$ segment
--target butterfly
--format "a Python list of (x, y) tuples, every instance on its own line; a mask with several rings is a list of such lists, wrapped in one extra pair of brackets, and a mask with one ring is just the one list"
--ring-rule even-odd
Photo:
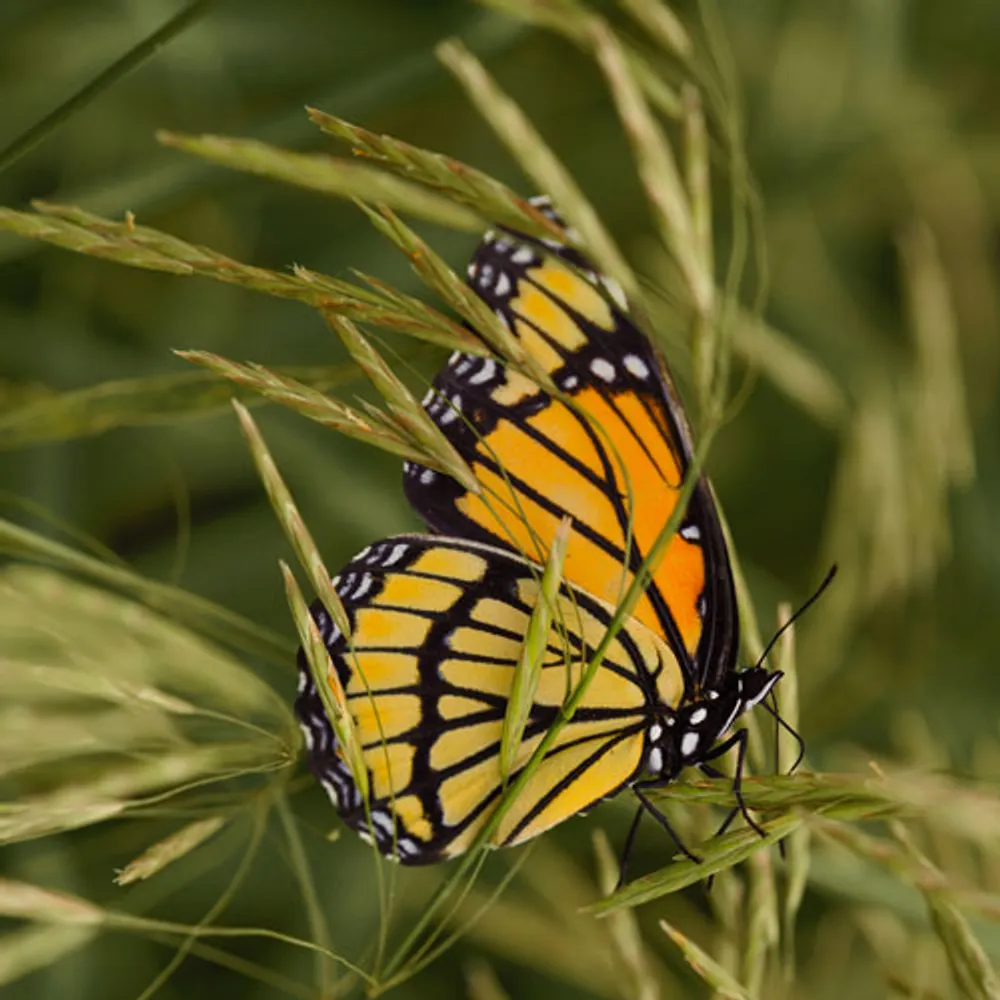
[[(405, 496), (433, 533), (402, 535), (378, 541), (354, 557), (332, 582), (347, 611), (351, 634), (344, 636), (318, 601), (311, 610), (345, 693), (369, 779), (369, 802), (364, 801), (335, 737), (304, 657), (300, 654), (297, 710), (311, 767), (346, 823), (387, 856), (408, 864), (436, 862), (468, 851), (506, 787), (498, 753), (516, 665), (539, 592), (541, 571), (562, 518), (572, 518), (553, 626), (546, 639), (538, 685), (508, 782), (519, 777), (603, 638), (618, 604), (674, 508), (692, 453), (691, 435), (678, 396), (655, 349), (629, 318), (623, 295), (570, 246), (504, 231), (486, 232), (468, 268), (469, 284), (517, 339), (556, 392), (497, 358), (455, 352), (435, 379), (422, 405), (472, 470), (480, 489), (476, 494), (442, 472), (410, 461), (404, 465)], [(608, 648), (582, 701), (489, 838), (492, 847), (522, 843), (628, 786), (664, 825), (670, 826), (645, 793), (693, 765), (715, 774), (709, 762), (735, 746), (740, 774), (747, 733), (732, 723), (769, 695), (781, 673), (756, 666), (738, 672), (739, 625), (731, 565), (711, 486), (702, 478), (650, 584)], [(546, 199), (533, 202), (562, 225)]]

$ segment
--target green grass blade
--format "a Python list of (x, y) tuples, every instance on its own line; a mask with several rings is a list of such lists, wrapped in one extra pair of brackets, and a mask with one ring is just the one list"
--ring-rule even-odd
[(516, 366), (526, 367), (539, 384), (548, 385), (549, 381), (544, 372), (538, 370), (517, 339), (478, 295), (422, 239), (389, 209), (383, 206), (377, 211), (362, 204), (362, 209), (376, 228), (406, 254), (414, 271), (422, 281), (454, 309), (502, 357)]
[(546, 655), (550, 633), (558, 611), (557, 602), (562, 580), (562, 572), (572, 524), (568, 515), (559, 524), (554, 534), (547, 561), (543, 569), (537, 601), (532, 613), (514, 672), (510, 698), (504, 715), (500, 748), (500, 771), (504, 782), (510, 777), (534, 701)]
[(212, 135), (193, 136), (161, 131), (156, 137), (162, 144), (222, 165), (325, 194), (344, 198), (383, 203), (393, 208), (448, 227), (473, 232), (481, 231), (483, 221), (478, 215), (420, 186), (364, 163), (341, 160), (322, 154), (303, 154), (281, 149), (256, 140)]
[[(331, 946), (329, 925), (318, 896), (297, 821), (286, 796), (282, 794), (277, 800), (276, 809), (288, 846), (292, 869), (300, 886), (313, 940), (325, 950), (329, 950)], [(316, 953), (316, 988), (320, 997), (329, 997), (337, 994), (332, 964), (325, 954)]]
[(403, 436), (388, 423), (378, 424), (362, 416), (360, 412), (299, 382), (258, 365), (245, 365), (204, 351), (176, 351), (178, 356), (206, 368), (238, 385), (248, 388), (321, 424), (347, 436), (407, 459), (433, 464), (435, 460), (426, 454), (411, 440)]
[(69, 99), (39, 121), (0, 152), (0, 173), (33, 149), (64, 123), (119, 81), (148, 60), (173, 39), (205, 15), (215, 0), (195, 0), (141, 42), (122, 56)]
[[(360, 287), (299, 267), (289, 274), (244, 264), (209, 248), (192, 244), (137, 222), (130, 216), (123, 222), (109, 221), (74, 207), (35, 202), (36, 213), (20, 212), (0, 207), (0, 229), (39, 240), (73, 251), (137, 268), (188, 276), (197, 275), (265, 294), (296, 301), (454, 349), (478, 349), (469, 332), (413, 297)], [(499, 325), (488, 309), (477, 317), (492, 328)]]
[(331, 577), (283, 479), (280, 474), (257, 426), (247, 409), (237, 402), (233, 403), (245, 439), (276, 516), (301, 565), (305, 570), (316, 593), (333, 621), (344, 635), (350, 634), (350, 623), (343, 605), (332, 584)]
[(465, 489), (475, 494), (480, 493), (480, 486), (474, 474), (457, 450), (370, 343), (349, 319), (325, 313), (324, 318), (338, 335), (353, 358), (385, 400), (390, 412), (389, 422), (403, 437), (411, 439), (419, 449), (432, 459), (430, 463), (463, 485)]
[[(627, 978), (624, 994), (637, 1000), (658, 1000), (661, 993), (659, 984), (651, 966), (637, 917), (633, 912), (623, 909), (611, 914), (606, 923), (619, 963)], [(599, 888), (607, 896), (614, 890), (619, 878), (619, 863), (606, 836), (602, 830), (594, 832), (593, 843), (597, 866)]]
[[(119, 427), (173, 425), (182, 420), (203, 418), (215, 415), (228, 407), (234, 392), (232, 385), (207, 372), (183, 372), (174, 374), (102, 382), (80, 389), (57, 393), (43, 390), (0, 411), (0, 450), (10, 450), (48, 442), (95, 436)], [(320, 392), (358, 379), (359, 370), (353, 363), (282, 369), (281, 374)], [(242, 402), (249, 406), (258, 405), (265, 401), (258, 395), (247, 391)]]
[(659, 0), (619, 0), (620, 6), (632, 16), (664, 50), (685, 61), (692, 53), (692, 40), (680, 18), (667, 6)]
[(636, 880), (605, 899), (587, 908), (586, 912), (602, 918), (622, 907), (635, 907), (701, 882), (715, 873), (728, 869), (745, 860), (758, 851), (774, 845), (798, 827), (804, 821), (800, 816), (786, 815), (761, 823), (766, 835), (763, 839), (754, 830), (747, 828), (730, 833), (699, 847), (702, 860), (697, 862), (682, 858), (656, 872)]
[(355, 154), (386, 169), (393, 170), (412, 180), (437, 190), (481, 214), (484, 221), (491, 221), (534, 236), (558, 239), (561, 235), (558, 227), (542, 213), (506, 186), (483, 172), (438, 153), (416, 147), (388, 135), (379, 135), (310, 107), (309, 116), (324, 132), (337, 138), (351, 146)]
[(673, 151), (651, 111), (640, 86), (632, 74), (620, 43), (605, 23), (595, 20), (590, 27), (598, 61), (610, 88), (621, 120), (632, 147), (638, 171), (663, 243), (670, 251), (685, 279), (688, 291), (697, 314), (711, 319), (714, 310), (715, 288), (714, 278), (701, 258), (690, 204)]
[[(456, 40), (439, 45), (438, 56), (459, 80), (478, 110), (536, 186), (538, 191), (549, 195), (568, 224), (575, 229), (595, 266), (606, 276), (616, 280), (633, 303), (641, 300), (639, 282), (594, 209), (570, 173), (546, 143), (522, 110), (496, 83), (477, 59)], [(557, 238), (572, 243), (573, 229)]]
[[(577, 0), (477, 0), (480, 4), (502, 12), (510, 16), (553, 31), (563, 36), (589, 55), (594, 54), (594, 40), (591, 31), (595, 17)], [(650, 100), (660, 113), (672, 119), (680, 118), (682, 111), (682, 101), (675, 88), (656, 70), (639, 50), (630, 45), (623, 45), (629, 67)]]
[(122, 911), (103, 908), (76, 895), (50, 890), (22, 881), (0, 878), (0, 916), (29, 920), (49, 925), (109, 929), (141, 934), (162, 933), (184, 937), (250, 939), (258, 938), (278, 942), (308, 951), (321, 953), (353, 972), (368, 984), (372, 979), (361, 969), (340, 955), (297, 937), (265, 928), (194, 926), (147, 918)]
[(128, 569), (102, 561), (4, 519), (0, 519), (0, 551), (16, 558), (42, 562), (78, 574), (133, 595), (148, 605), (172, 616), (216, 639), (280, 665), (288, 667), (294, 651), (292, 644), (282, 637), (214, 603), (179, 588), (146, 578)]
[(716, 962), (707, 952), (686, 936), (665, 921), (660, 921), (661, 928), (679, 949), (687, 962), (696, 973), (715, 991), (714, 996), (729, 1000), (753, 1000), (754, 994), (741, 984), (723, 967)]
[(219, 816), (214, 816), (190, 823), (149, 847), (142, 855), (127, 864), (122, 870), (117, 873), (114, 880), (117, 885), (123, 886), (152, 877), (176, 860), (188, 854), (217, 833), (226, 824), (226, 818)]
[(86, 946), (96, 937), (98, 929), (86, 926), (43, 926), (26, 927), (0, 936), (0, 986), (11, 983), (33, 972), (51, 967), (62, 958)]
[[(334, 731), (339, 747), (350, 769), (355, 784), (364, 801), (368, 800), (369, 791), (368, 772), (356, 732), (353, 718), (348, 710), (346, 694), (321, 636), (290, 568), (282, 561), (281, 568), (284, 578), (289, 606), (299, 634), (301, 646), (328, 719)], [(342, 634), (350, 635), (349, 629)]]

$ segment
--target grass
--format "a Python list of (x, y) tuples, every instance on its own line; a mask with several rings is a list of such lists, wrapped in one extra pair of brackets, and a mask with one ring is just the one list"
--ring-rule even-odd
[[(1000, 562), (976, 499), (996, 486), (987, 419), (996, 403), (989, 330), (1000, 313), (984, 269), (997, 180), (958, 123), (963, 98), (933, 79), (929, 64), (871, 57), (908, 44), (902, 12), (855, 13), (856, 45), (831, 14), (786, 13), (776, 42), (755, 13), (673, 12), (653, 0), (630, 0), (603, 19), (573, 0), (494, 0), (487, 5), (571, 42), (576, 51), (489, 14), (436, 52), (483, 119), (448, 105), (464, 131), (493, 132), (529, 183), (468, 165), (488, 161), (471, 141), (461, 156), (425, 149), (398, 82), (354, 124), (323, 109), (302, 116), (361, 156), (295, 151), (255, 139), (197, 136), (199, 114), (159, 138), (172, 150), (311, 192), (281, 195), (289, 233), (255, 247), (252, 225), (270, 218), (258, 186), (242, 185), (239, 209), (214, 217), (206, 187), (172, 225), (150, 225), (139, 202), (115, 204), (116, 222), (72, 205), (93, 203), (65, 158), (68, 180), (53, 193), (16, 171), (48, 147), (56, 162), (94, 137), (84, 109), (153, 50), (140, 42), (8, 146), (9, 202), (44, 194), (33, 210), (0, 209), (0, 227), (22, 238), (4, 252), (48, 280), (27, 294), (2, 275), (13, 377), (5, 383), (0, 432), (19, 497), (0, 526), (3, 689), (1, 835), (6, 845), (0, 913), (21, 922), (0, 940), (0, 978), (13, 991), (64, 992), (59, 970), (100, 996), (204, 989), (208, 966), (244, 993), (437, 992), (463, 969), (470, 997), (536, 994), (782, 996), (996, 996), (1000, 750), (988, 693), (991, 640), (979, 618), (963, 629), (961, 611), (988, 593)], [(448, 311), (475, 323), (499, 354), (531, 373), (530, 362), (456, 275), (482, 218), (544, 233), (549, 223), (522, 198), (534, 188), (551, 193), (589, 253), (628, 293), (637, 319), (667, 355), (685, 388), (736, 542), (747, 660), (773, 628), (773, 607), (834, 558), (842, 574), (818, 610), (780, 646), (782, 713), (807, 735), (812, 769), (748, 781), (745, 793), (768, 837), (741, 828), (712, 839), (719, 812), (733, 804), (727, 781), (683, 781), (663, 791), (662, 804), (705, 862), (668, 861), (659, 841), (639, 855), (651, 872), (614, 893), (613, 847), (578, 819), (528, 851), (472, 854), (456, 867), (399, 872), (366, 857), (349, 836), (330, 846), (320, 834), (334, 819), (294, 769), (300, 743), (289, 706), (292, 639), (274, 567), (281, 550), (261, 502), (249, 533), (213, 523), (205, 502), (217, 492), (255, 489), (223, 403), (232, 390), (248, 405), (269, 401), (388, 454), (385, 461), (260, 408), (238, 412), (276, 512), (314, 590), (333, 601), (324, 567), (407, 522), (393, 477), (401, 455), (465, 479), (470, 475), (416, 403), (438, 348), (467, 348), (469, 337)], [(163, 538), (124, 531), (146, 504), (136, 476), (168, 512), (161, 451), (177, 434), (187, 449), (183, 477), (196, 503)], [(533, 50), (550, 60), (533, 80), (579, 80), (604, 141), (595, 159), (593, 139), (556, 127), (558, 95), (532, 94), (504, 64), (530, 67)], [(344, 257), (331, 259), (301, 198), (343, 197)], [(85, 339), (73, 372), (33, 348), (35, 323)], [(315, 336), (276, 337), (308, 312), (271, 312), (281, 298), (310, 306), (335, 362), (317, 364)], [(145, 278), (47, 253), (30, 258), (28, 238), (153, 273)], [(212, 73), (213, 18), (196, 3), (162, 30), (202, 17), (199, 73)], [(189, 564), (180, 587), (164, 573), (169, 536), (191, 534)], [(106, 350), (115, 321), (141, 332), (142, 365)], [(603, 209), (626, 198), (645, 235), (626, 241)], [(414, 273), (372, 278), (394, 266), (361, 227), (388, 238)], [(437, 95), (427, 98), (426, 145), (457, 145), (436, 120)], [(835, 162), (817, 120), (862, 152)], [(940, 140), (920, 159), (907, 114)], [(757, 774), (773, 769), (760, 731), (752, 743)], [(165, 369), (169, 344), (204, 370)], [(766, 102), (767, 120), (742, 121), (743, 99)], [(275, 49), (290, 67), (310, 60), (276, 37)], [(106, 945), (109, 934), (132, 937), (125, 962)], [(119, 533), (135, 568), (107, 556)], [(288, 570), (289, 599), (302, 626), (302, 599)], [(625, 826), (609, 806), (599, 814), (619, 838)], [(749, 159), (762, 175), (763, 204), (746, 171)], [(939, 578), (961, 596), (925, 596)], [(498, 57), (492, 72), (474, 54), (476, 45)], [(375, 389), (346, 400), (363, 373)], [(761, 244), (776, 246), (770, 283)], [(245, 338), (258, 316), (269, 336)], [(405, 143), (375, 121), (412, 134)], [(908, 197), (888, 197), (900, 177)]]

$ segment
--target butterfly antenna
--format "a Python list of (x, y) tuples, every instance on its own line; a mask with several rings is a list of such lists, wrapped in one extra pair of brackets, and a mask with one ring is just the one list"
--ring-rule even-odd
[[(765, 701), (765, 705), (768, 710), (772, 710), (777, 720), (779, 707), (777, 702), (777, 698), (773, 688)], [(775, 768), (777, 768), (779, 763), (780, 745), (780, 737), (779, 726), (776, 724), (774, 732), (774, 756)]]
[(815, 591), (775, 633), (758, 659), (756, 666), (760, 667), (766, 659), (780, 638), (819, 598), (835, 577), (838, 568), (835, 563)]
[[(775, 633), (758, 659), (756, 666), (761, 666), (784, 633), (816, 602), (835, 577), (838, 567), (834, 564), (814, 592)], [(788, 773), (793, 773), (801, 763), (805, 754), (805, 744), (800, 734), (782, 718), (778, 709), (776, 696), (772, 691), (768, 699), (763, 702), (764, 709), (776, 720), (775, 737), (775, 757), (777, 761), (778, 749), (779, 726), (784, 728), (795, 741), (798, 747), (798, 754)]]

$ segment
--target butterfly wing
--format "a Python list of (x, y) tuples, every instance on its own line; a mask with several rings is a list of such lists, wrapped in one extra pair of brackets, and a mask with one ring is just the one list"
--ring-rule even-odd
[[(496, 359), (455, 353), (437, 377), (424, 406), (472, 468), (483, 490), (477, 497), (450, 478), (413, 462), (405, 466), (405, 491), (413, 507), (433, 530), (511, 547), (533, 559), (544, 560), (559, 521), (567, 513), (574, 519), (564, 570), (565, 578), (599, 599), (616, 604), (671, 513), (692, 453), (684, 416), (647, 339), (598, 288), (600, 279), (587, 280), (577, 268), (585, 262), (573, 251), (547, 243), (554, 256), (525, 238), (487, 234), (469, 267), (470, 283), (550, 376), (563, 395), (557, 399)], [(727, 550), (708, 483), (700, 482), (683, 521), (635, 615), (643, 624), (667, 637), (681, 663), (693, 695), (701, 687), (714, 687), (734, 666), (738, 643), (738, 620)]]
[[(312, 767), (346, 822), (386, 853), (413, 864), (435, 861), (465, 852), (503, 792), (498, 750), (515, 668), (538, 592), (540, 568), (507, 551), (469, 541), (407, 534), (382, 541), (359, 554), (334, 581), (352, 624), (352, 640), (349, 644), (318, 603), (312, 609), (344, 689), (369, 776), (370, 796), (368, 811), (343, 758), (304, 659), (300, 657), (300, 692), (296, 704)], [(523, 842), (619, 790), (641, 771), (651, 707), (668, 691), (670, 707), (679, 704), (685, 686), (678, 662), (664, 642), (634, 620), (617, 635), (572, 721), (564, 729), (490, 840), (496, 846)], [(557, 622), (550, 634), (540, 680), (512, 775), (517, 775), (545, 734), (607, 628), (613, 609), (566, 585), (559, 594)]]

